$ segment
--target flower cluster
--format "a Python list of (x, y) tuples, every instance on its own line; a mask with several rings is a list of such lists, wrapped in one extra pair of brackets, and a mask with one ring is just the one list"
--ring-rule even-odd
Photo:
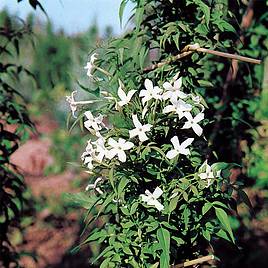
[[(114, 136), (113, 128), (108, 128), (104, 122), (104, 116), (101, 114), (94, 116), (91, 111), (84, 112), (84, 126), (95, 138), (89, 140), (85, 151), (81, 157), (84, 164), (92, 171), (96, 165), (102, 164), (106, 164), (113, 160), (117, 164), (127, 161), (128, 153), (131, 150), (147, 141), (151, 143), (152, 132), (155, 122), (154, 120), (148, 119), (153, 109), (157, 107), (161, 114), (174, 115), (181, 122), (181, 130), (192, 129), (193, 133), (199, 137), (203, 134), (203, 130), (201, 126), (204, 116), (204, 107), (201, 103), (201, 98), (192, 94), (187, 94), (182, 91), (183, 82), (181, 77), (172, 82), (166, 82), (161, 86), (155, 86), (151, 80), (146, 79), (144, 83), (144, 88), (136, 95), (137, 90), (129, 90), (127, 93), (124, 86), (120, 79), (117, 96), (112, 96), (108, 91), (104, 99), (113, 102), (115, 110), (120, 111), (132, 103), (134, 97), (136, 102), (140, 103), (141, 111), (136, 111), (131, 113), (133, 128), (128, 130), (129, 141), (119, 134)], [(196, 138), (190, 137), (180, 141), (176, 134), (170, 141), (170, 149), (166, 150), (165, 154), (167, 159), (172, 160), (181, 155), (188, 156), (191, 154), (191, 146)], [(160, 211), (165, 207), (157, 200), (163, 193), (160, 187), (156, 187), (152, 194), (148, 189), (141, 196), (142, 201), (148, 205), (153, 206)], [(220, 176), (220, 173), (214, 174), (210, 166), (205, 162), (198, 171), (198, 175), (201, 180), (206, 180), (207, 184), (206, 187), (209, 187), (215, 177)], [(96, 178), (95, 184), (88, 184), (87, 190), (92, 189), (101, 194), (104, 193), (97, 184), (103, 181), (105, 177)], [(93, 54), (92, 59), (87, 66), (89, 75), (91, 75), (92, 67), (96, 58)], [(76, 109), (73, 95), (66, 100), (70, 103), (73, 113)]]

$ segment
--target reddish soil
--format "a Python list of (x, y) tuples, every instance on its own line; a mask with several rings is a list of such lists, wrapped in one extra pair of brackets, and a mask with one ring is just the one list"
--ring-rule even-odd
[[(64, 216), (54, 215), (49, 206), (34, 213), (34, 220), (31, 225), (26, 227), (23, 236), (23, 241), (17, 246), (20, 251), (24, 251), (32, 253), (36, 255), (36, 260), (28, 256), (22, 257), (21, 262), (22, 266), (28, 268), (61, 267), (89, 267), (88, 261), (86, 257), (80, 254), (72, 255), (68, 253), (70, 249), (78, 244), (80, 232), (79, 220), (81, 212), (67, 212)], [(38, 134), (31, 135), (31, 139), (21, 146), (12, 156), (12, 162), (17, 165), (24, 176), (25, 181), (33, 196), (38, 201), (55, 204), (61, 197), (62, 193), (75, 191), (71, 184), (75, 174), (68, 170), (62, 174), (57, 175), (45, 176), (44, 173), (45, 168), (53, 163), (53, 159), (48, 152), (52, 142), (46, 136), (51, 133), (59, 126), (52, 120), (47, 118), (41, 118), (36, 123)]]

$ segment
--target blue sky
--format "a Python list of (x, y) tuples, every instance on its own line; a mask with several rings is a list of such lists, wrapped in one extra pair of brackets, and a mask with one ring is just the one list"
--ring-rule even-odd
[[(119, 21), (118, 12), (121, 0), (45, 0), (39, 0), (42, 4), (49, 16), (56, 29), (56, 30), (63, 28), (67, 34), (75, 34), (84, 31), (95, 21), (96, 21), (102, 33), (107, 25), (113, 26), (114, 33), (118, 34), (122, 33), (124, 29), (121, 29)], [(33, 9), (29, 5), (27, 0), (22, 1), (18, 5), (17, 0), (0, 0), (0, 10), (7, 8), (11, 13), (15, 14), (24, 19)], [(131, 12), (132, 6), (128, 4), (124, 16), (124, 21), (125, 23)], [(39, 9), (36, 14), (40, 19), (45, 21), (47, 19)]]

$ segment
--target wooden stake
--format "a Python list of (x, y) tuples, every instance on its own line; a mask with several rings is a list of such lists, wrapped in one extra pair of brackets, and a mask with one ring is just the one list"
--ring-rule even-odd
[(172, 266), (172, 268), (179, 268), (193, 266), (193, 265), (202, 263), (208, 261), (213, 260), (215, 258), (214, 255), (210, 255), (202, 257), (189, 261), (187, 261), (183, 263), (176, 265)]
[(159, 68), (174, 61), (179, 60), (195, 52), (199, 52), (206, 53), (222, 57), (229, 58), (235, 60), (247, 62), (255, 64), (261, 64), (261, 60), (251, 58), (235, 54), (227, 53), (209, 49), (203, 48), (200, 47), (199, 44), (195, 44), (191, 45), (187, 45), (182, 51), (182, 53), (176, 55), (170, 59), (161, 62), (156, 64), (154, 64), (148, 67), (144, 68), (144, 71), (151, 71), (157, 68)]

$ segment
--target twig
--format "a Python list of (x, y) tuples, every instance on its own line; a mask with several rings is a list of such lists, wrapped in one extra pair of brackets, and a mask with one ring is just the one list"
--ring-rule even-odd
[(213, 260), (215, 258), (214, 255), (210, 255), (202, 257), (189, 261), (187, 261), (183, 263), (176, 265), (172, 266), (172, 268), (178, 268), (192, 266), (196, 264), (198, 264), (208, 261)]
[(195, 51), (188, 51), (178, 54), (170, 59), (162, 61), (162, 62), (155, 64), (152, 65), (148, 67), (144, 68), (144, 71), (151, 71), (155, 69), (159, 68), (170, 63), (174, 61), (179, 60), (193, 53)]

